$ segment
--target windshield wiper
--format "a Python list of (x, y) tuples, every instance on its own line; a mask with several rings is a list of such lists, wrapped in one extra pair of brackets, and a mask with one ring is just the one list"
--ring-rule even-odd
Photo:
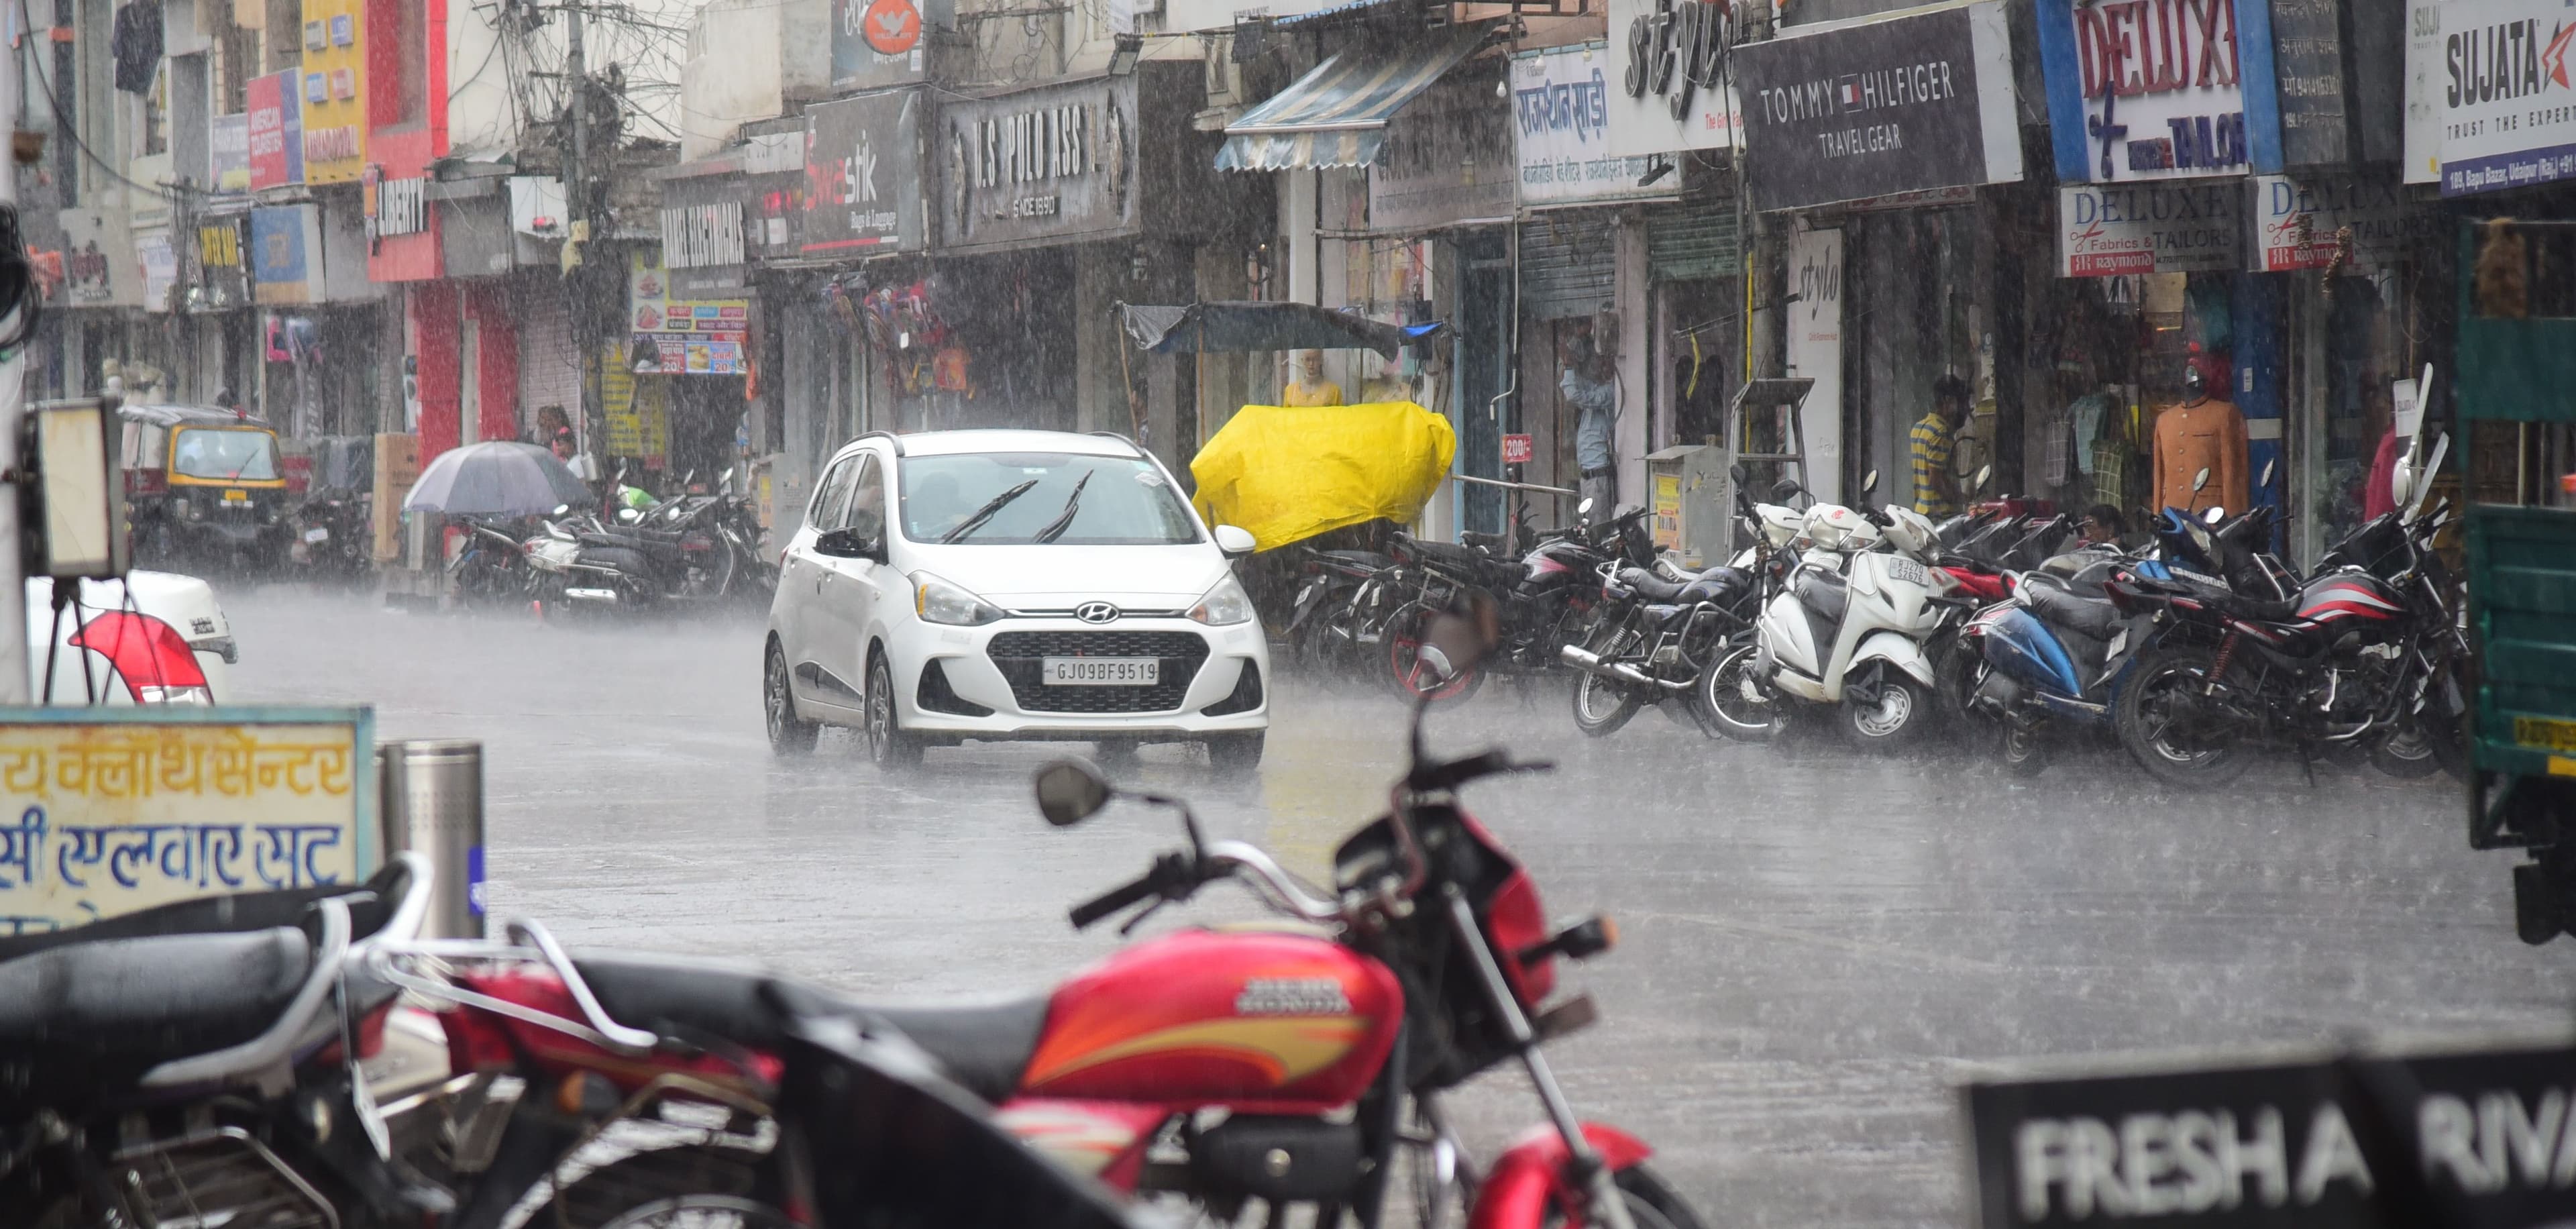
[(1078, 480), (1059, 514), (1033, 537), (1036, 544), (1052, 543), (1069, 529), (1075, 517), (1084, 488), (1095, 471), (1086, 471), (1084, 475)]
[(941, 544), (951, 544), (959, 541), (986, 524), (1003, 508), (1036, 486), (1039, 479), (1030, 479), (1004, 491), (980, 507), (940, 537)]

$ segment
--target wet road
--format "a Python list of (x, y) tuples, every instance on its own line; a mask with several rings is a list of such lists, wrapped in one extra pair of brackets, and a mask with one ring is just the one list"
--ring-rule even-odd
[[(1651, 712), (1605, 742), (1574, 733), (1561, 694), (1496, 688), (1435, 720), (1435, 741), (1454, 750), (1497, 740), (1563, 770), (1471, 788), (1468, 803), (1532, 866), (1559, 921), (1605, 908), (1621, 922), (1622, 947), (1565, 979), (1599, 999), (1604, 1023), (1551, 1051), (1580, 1109), (1641, 1133), (1710, 1225), (1958, 1225), (1968, 1196), (1953, 1083), (1973, 1062), (2127, 1049), (2324, 1040), (2359, 1032), (2475, 1031), (2557, 1025), (2576, 998), (2569, 948), (2527, 949), (2511, 936), (2506, 856), (2469, 853), (2455, 787), (2330, 771), (2311, 789), (2290, 769), (2259, 771), (2225, 797), (2166, 796), (2111, 757), (2061, 763), (2033, 784), (1949, 758), (1872, 762), (1819, 746), (1789, 752), (1711, 743)], [(403, 616), (360, 602), (273, 590), (225, 595), (243, 653), (236, 686), (245, 700), (373, 703), (381, 737), (465, 736), (486, 744), (491, 900), (498, 914), (540, 916), (572, 943), (755, 956), (787, 971), (895, 998), (1034, 989), (1118, 943), (1111, 926), (1077, 936), (1063, 922), (1067, 905), (1132, 876), (1178, 837), (1167, 814), (1124, 805), (1071, 832), (1047, 829), (1029, 804), (1028, 773), (1055, 752), (1044, 746), (934, 750), (918, 775), (884, 780), (838, 735), (803, 762), (773, 762), (760, 733), (757, 622), (557, 629), (506, 617)], [(1212, 834), (1253, 839), (1315, 877), (1336, 841), (1377, 807), (1401, 757), (1402, 709), (1387, 699), (1281, 688), (1268, 760), (1256, 783), (1220, 782), (1191, 752), (1149, 748), (1133, 775), (1196, 799)], [(1540, 1117), (1514, 1073), (1489, 1074), (1463, 1101), (1470, 1134), (1487, 1143)], [(1191, 908), (1195, 917), (1241, 913), (1240, 896), (1219, 890)]]

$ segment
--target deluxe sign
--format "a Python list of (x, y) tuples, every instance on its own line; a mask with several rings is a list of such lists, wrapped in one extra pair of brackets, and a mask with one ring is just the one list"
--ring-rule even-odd
[(2431, 237), (2439, 218), (2432, 210), (2409, 209), (2395, 177), (2345, 173), (2324, 173), (2295, 176), (2254, 176), (2249, 182), (2254, 241), (2247, 267), (2256, 273), (2328, 268), (2341, 258), (2344, 268), (2383, 268), (2399, 260), (2406, 241)]
[(2280, 134), (2267, 0), (2087, 0), (2037, 0), (2037, 25), (2058, 177), (2064, 182), (2119, 182), (2179, 178), (2280, 169)]
[(1608, 11), (1608, 151), (1615, 156), (1632, 157), (1732, 146), (1742, 124), (1727, 90), (1720, 87), (1726, 50), (1733, 42), (1733, 28), (1726, 5), (1708, 0), (1610, 0)]
[(2479, 1229), (2564, 1224), (2576, 1195), (2575, 1048), (2529, 1043), (2401, 1057), (2301, 1054), (2292, 1060), (2142, 1064), (2065, 1076), (2017, 1076), (1970, 1083), (1963, 1091), (1972, 1142), (1979, 1225), (1989, 1229), (2112, 1224), (2154, 1227), (2292, 1225), (2315, 1229), (2426, 1225)]
[(2428, 113), (2409, 126), (2407, 149), (2410, 182), (2436, 176), (2445, 197), (2576, 179), (2576, 87), (2567, 58), (2576, 48), (2576, 12), (2557, 0), (2453, 0), (2449, 3), (2415, 6), (2409, 72), (2417, 94), (2411, 105)]
[(1987, 2), (1900, 12), (1882, 18), (1739, 45), (1733, 63), (1745, 110), (1747, 174), (1762, 209), (1777, 210), (1936, 188), (2020, 180), (2021, 150), (2008, 65), (2012, 62), (2003, 3)]
[(2239, 267), (2242, 187), (2236, 180), (2197, 184), (2145, 184), (2130, 186), (2063, 186), (2060, 191), (2058, 212), (2060, 275), (2074, 277), (2227, 270)]
[(203, 709), (178, 713), (158, 707), (84, 710), (75, 721), (39, 720), (34, 712), (0, 715), (0, 935), (51, 931), (204, 895), (356, 883), (375, 865), (371, 719), (359, 711)]

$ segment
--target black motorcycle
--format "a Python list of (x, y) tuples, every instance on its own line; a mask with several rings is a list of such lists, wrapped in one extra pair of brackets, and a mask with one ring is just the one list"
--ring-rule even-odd
[(569, 607), (596, 605), (650, 608), (668, 603), (765, 602), (775, 590), (776, 568), (762, 548), (763, 532), (749, 498), (692, 487), (689, 492), (647, 509), (622, 509), (613, 523), (565, 509), (525, 543), (539, 602)]
[(1589, 736), (1602, 737), (1621, 729), (1649, 702), (1688, 701), (1705, 673), (1713, 669), (1729, 649), (1748, 640), (1759, 590), (1754, 574), (1727, 565), (1685, 574), (1604, 564), (1603, 617), (1585, 644), (1564, 646), (1560, 659), (1583, 673), (1571, 695), (1576, 727)]
[[(1533, 674), (1558, 667), (1564, 646), (1585, 642), (1598, 618), (1602, 564), (1618, 560), (1637, 567), (1651, 566), (1655, 554), (1645, 508), (1629, 505), (1604, 521), (1537, 535), (1534, 545), (1518, 558), (1485, 546), (1429, 542), (1397, 534), (1391, 551), (1398, 565), (1386, 586), (1392, 611), (1385, 619), (1382, 646), (1390, 679), (1400, 695), (1447, 700), (1471, 696), (1494, 669)], [(1494, 597), (1502, 635), (1493, 653), (1471, 668), (1447, 661), (1427, 636), (1435, 617), (1471, 590)], [(1588, 500), (1577, 511), (1587, 518), (1591, 510)]]

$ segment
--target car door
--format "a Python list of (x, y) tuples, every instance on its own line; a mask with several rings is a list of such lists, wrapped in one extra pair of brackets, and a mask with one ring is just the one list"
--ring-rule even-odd
[(803, 526), (782, 553), (779, 586), (779, 631), (794, 687), (803, 699), (842, 706), (848, 699), (814, 673), (821, 664), (816, 656), (829, 628), (822, 612), (826, 575), (825, 560), (813, 550), (815, 539), (836, 524), (858, 467), (859, 457), (851, 454), (833, 463), (817, 487)]
[[(823, 685), (841, 694), (822, 696), (827, 702), (857, 708), (864, 693), (867, 635), (875, 616), (881, 589), (890, 569), (872, 559), (813, 554), (821, 597), (812, 604), (816, 622), (809, 652), (814, 662), (830, 675)], [(830, 509), (829, 529), (855, 530), (861, 539), (879, 539), (884, 532), (885, 476), (880, 458), (871, 450), (854, 456), (855, 472), (845, 497)]]

